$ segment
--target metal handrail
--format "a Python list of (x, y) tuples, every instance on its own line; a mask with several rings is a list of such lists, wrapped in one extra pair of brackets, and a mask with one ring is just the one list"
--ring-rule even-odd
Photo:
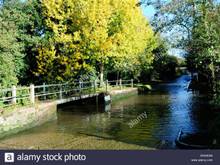
[[(42, 100), (47, 100), (52, 99), (48, 97), (51, 95), (56, 95), (56, 97), (58, 97), (62, 98), (62, 94), (64, 96), (76, 94), (83, 94), (84, 90), (87, 90), (92, 89), (89, 91), (85, 91), (89, 94), (96, 92), (96, 88), (99, 88), (100, 82), (99, 80), (96, 80), (92, 81), (87, 81), (83, 82), (77, 81), (60, 84), (50, 84), (46, 85), (46, 84), (34, 86), (35, 85), (30, 85), (29, 87), (25, 86), (21, 86), (17, 87), (13, 86), (12, 88), (2, 89), (0, 91), (0, 102), (4, 104), (4, 103), (8, 103), (2, 106), (16, 104), (16, 100), (29, 99), (33, 104), (35, 98), (43, 97), (44, 99)], [(102, 84), (105, 86), (105, 89), (101, 88), (102, 90), (106, 90), (107, 91), (109, 87), (119, 87), (126, 86), (130, 85), (133, 86), (133, 80), (123, 80), (119, 79), (121, 80), (116, 80), (106, 81)], [(21, 94), (17, 95), (16, 91), (28, 91), (28, 93)], [(8, 94), (10, 95), (12, 96), (8, 96)]]

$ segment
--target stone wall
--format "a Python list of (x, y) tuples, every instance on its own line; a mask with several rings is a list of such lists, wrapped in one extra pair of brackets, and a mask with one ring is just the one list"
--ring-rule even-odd
[(3, 114), (0, 115), (0, 138), (2, 138), (8, 135), (9, 135), (28, 129), (42, 124), (48, 121), (53, 120), (57, 118), (57, 107), (56, 103), (46, 103), (42, 104), (36, 105), (32, 107), (20, 108), (13, 110), (11, 113)]
[(119, 90), (115, 90), (110, 92), (111, 98), (113, 101), (116, 100), (121, 99), (119, 98), (129, 97), (131, 95), (137, 94), (138, 93), (138, 89), (136, 88), (127, 88), (125, 89)]

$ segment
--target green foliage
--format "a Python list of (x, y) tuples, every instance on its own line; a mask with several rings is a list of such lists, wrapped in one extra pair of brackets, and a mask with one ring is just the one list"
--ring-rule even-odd
[(17, 77), (20, 76), (22, 71), (24, 67), (23, 59), (24, 55), (22, 53), (23, 48), (23, 44), (20, 42), (18, 42), (19, 32), (18, 24), (16, 24), (16, 22), (19, 18), (19, 14), (16, 9), (12, 9), (11, 6), (12, 1), (5, 1), (5, 4), (2, 6), (0, 6), (0, 25), (1, 29), (0, 34), (1, 32), (0, 43), (0, 87), (6, 87), (17, 84), (18, 80)]
[(216, 90), (216, 81), (220, 81), (217, 78), (217, 74), (219, 75), (220, 53), (220, 32), (219, 28), (220, 24), (219, 25), (220, 19), (220, 6), (212, 4), (211, 4), (207, 2), (207, 3), (200, 5), (197, 12), (199, 13), (197, 17), (196, 18), (197, 21), (193, 29), (192, 33), (192, 37), (188, 44), (189, 54), (187, 57), (187, 63), (189, 68), (193, 71), (197, 71), (199, 74), (199, 78), (200, 82), (206, 82), (210, 91), (215, 92)]
[(194, 0), (170, 1), (164, 1), (142, 0), (141, 4), (154, 5), (156, 10), (155, 18), (152, 23), (156, 31), (161, 33), (165, 32), (169, 32), (169, 36), (172, 35), (169, 39), (171, 44), (177, 48), (185, 49), (186, 53), (187, 63), (188, 69), (192, 72), (199, 72), (199, 82), (204, 82), (208, 84), (210, 91), (215, 92), (216, 90), (216, 83), (219, 72), (220, 51), (219, 47), (220, 43), (220, 32), (219, 28), (220, 16), (219, 1), (211, 0)]
[(30, 92), (28, 87), (27, 89), (25, 89), (17, 90), (16, 95), (17, 98), (21, 98), (22, 99), (17, 99), (16, 103), (18, 104), (16, 105), (20, 105), (24, 106), (30, 104), (30, 98), (29, 100)]
[(145, 84), (147, 85), (138, 85), (137, 88), (138, 86), (138, 91), (141, 93), (143, 93), (151, 91), (152, 89), (151, 85)]
[(50, 33), (46, 28), (45, 24), (45, 20), (42, 13), (41, 2), (40, 0), (27, 0), (23, 2), (23, 5), (20, 9), (26, 19), (22, 22), (21, 32), (20, 37), (21, 42), (24, 44), (24, 50), (23, 52), (25, 56), (24, 59), (26, 66), (21, 78), (18, 80), (20, 80), (20, 84), (28, 84), (36, 82), (38, 83), (42, 83), (42, 81), (39, 77), (35, 77), (33, 72), (36, 71), (37, 64), (36, 59), (37, 54), (38, 56), (38, 50), (39, 46), (48, 42), (48, 37)]
[(155, 70), (159, 75), (159, 79), (164, 80), (168, 80), (174, 78), (175, 78), (176, 74), (177, 74), (176, 70), (178, 66), (178, 61), (177, 57), (168, 55), (164, 55), (157, 60), (155, 60), (154, 65)]
[[(0, 21), (1, 30), (0, 47), (0, 72), (1, 76), (0, 79), (0, 83), (2, 87), (8, 87), (12, 85), (16, 85), (18, 83), (26, 84), (32, 80), (31, 70), (36, 66), (35, 64), (36, 46), (40, 43), (41, 39), (41, 33), (40, 29), (42, 29), (42, 24), (43, 20), (39, 15), (39, 0), (29, 0), (24, 2), (15, 0), (5, 0), (3, 4), (0, 8)], [(26, 80), (31, 79), (28, 81)]]
[(162, 80), (174, 78), (176, 75), (176, 67), (180, 65), (179, 64), (178, 59), (174, 56), (172, 56), (168, 55), (168, 47), (169, 49), (167, 42), (158, 35), (157, 34), (156, 42), (154, 42), (158, 45), (152, 51), (152, 52), (154, 56), (153, 64), (151, 65), (147, 65), (144, 62), (140, 70), (141, 71), (140, 73), (139, 80), (141, 80), (143, 82), (147, 82), (153, 79), (154, 80), (158, 80), (158, 79)]

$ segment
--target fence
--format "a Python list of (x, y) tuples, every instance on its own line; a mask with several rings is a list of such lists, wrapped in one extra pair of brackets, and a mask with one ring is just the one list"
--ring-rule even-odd
[(133, 89), (133, 80), (123, 80), (118, 80), (110, 81), (106, 80), (101, 86), (99, 81), (77, 82), (68, 83), (60, 84), (51, 84), (47, 85), (44, 83), (45, 84), (34, 86), (36, 85), (31, 85), (28, 87), (20, 87), (12, 86), (12, 88), (4, 89), (0, 90), (0, 107), (4, 108), (9, 106), (18, 104), (22, 105), (29, 104), (33, 104), (37, 101), (45, 101), (49, 100), (62, 99), (72, 97), (78, 97), (87, 94), (103, 92), (107, 92), (111, 90), (117, 89), (121, 89), (125, 87), (132, 87)]

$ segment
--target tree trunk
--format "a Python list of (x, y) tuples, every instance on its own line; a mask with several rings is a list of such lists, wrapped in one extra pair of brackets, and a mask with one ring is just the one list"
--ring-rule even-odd
[(116, 85), (117, 86), (118, 86), (119, 80), (119, 74), (120, 74), (118, 70), (117, 72)]

